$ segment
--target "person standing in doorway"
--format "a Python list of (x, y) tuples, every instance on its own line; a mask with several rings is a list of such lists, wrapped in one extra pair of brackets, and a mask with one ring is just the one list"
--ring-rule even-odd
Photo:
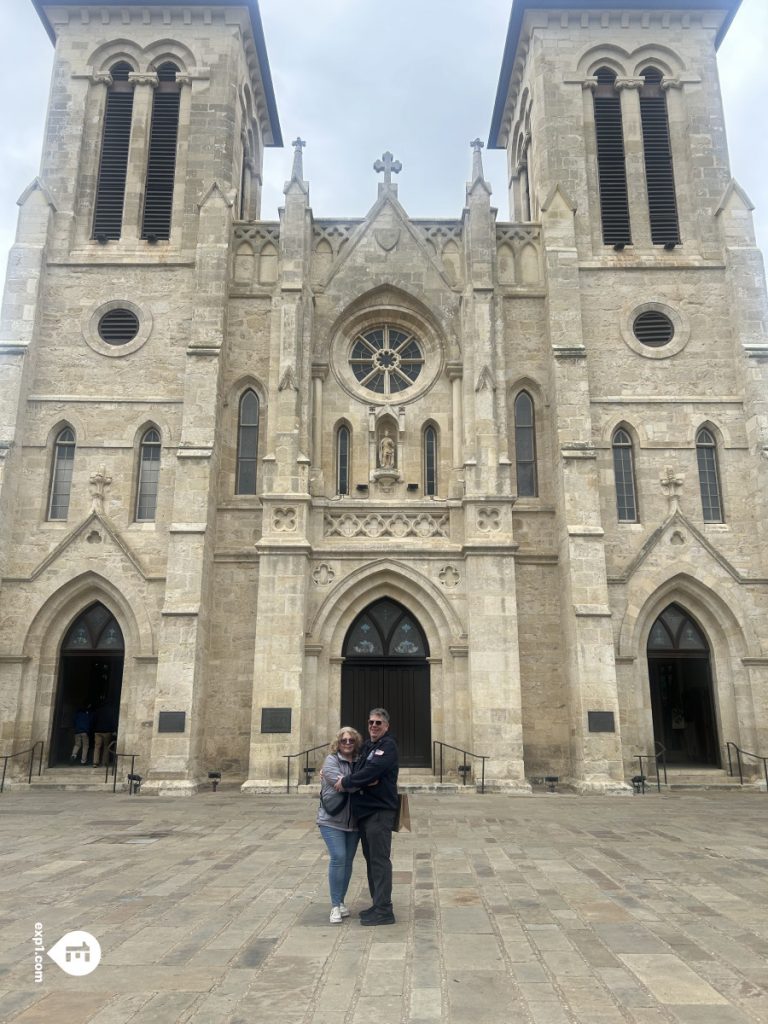
[(364, 744), (359, 757), (351, 774), (340, 777), (334, 785), (338, 791), (351, 791), (352, 810), (357, 820), (363, 852), (366, 861), (368, 884), (373, 906), (359, 913), (361, 924), (367, 926), (395, 924), (395, 918), (392, 905), (392, 875), (391, 848), (392, 836), (398, 804), (397, 782), (399, 766), (398, 747), (393, 737), (389, 735), (390, 715), (384, 708), (376, 708), (369, 712), (368, 721), (369, 741)]
[(94, 716), (94, 750), (93, 761), (94, 767), (101, 767), (102, 763), (106, 766), (109, 762), (110, 756), (109, 748), (116, 730), (115, 714), (111, 706), (103, 704), (96, 709)]
[(91, 705), (79, 707), (75, 714), (73, 724), (75, 735), (75, 740), (71, 755), (71, 763), (77, 763), (79, 753), (81, 757), (81, 764), (86, 764), (87, 760), (90, 742), (90, 732), (92, 725), (92, 714)]

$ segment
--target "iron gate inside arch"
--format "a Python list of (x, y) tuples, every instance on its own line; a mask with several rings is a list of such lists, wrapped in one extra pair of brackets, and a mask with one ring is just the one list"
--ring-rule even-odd
[(384, 598), (368, 606), (353, 623), (344, 642), (341, 693), (341, 725), (353, 725), (367, 738), (367, 715), (371, 708), (381, 706), (389, 711), (391, 719), (390, 731), (399, 744), (401, 767), (429, 767), (431, 763), (431, 733), (429, 651), (426, 637), (418, 622), (403, 606), (391, 599)]

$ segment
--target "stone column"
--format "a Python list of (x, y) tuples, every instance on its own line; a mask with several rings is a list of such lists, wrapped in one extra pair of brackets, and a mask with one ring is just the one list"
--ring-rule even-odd
[(312, 419), (311, 468), (311, 476), (313, 493), (320, 494), (324, 493), (323, 410), (323, 384), (328, 372), (328, 364), (313, 364), (311, 369), (313, 390)]
[[(562, 632), (571, 718), (571, 769), (574, 786), (581, 792), (620, 793), (630, 792), (623, 780), (618, 694), (600, 509), (596, 451), (593, 446), (586, 350), (583, 344), (580, 305), (580, 292), (573, 203), (557, 186), (542, 207), (542, 225), (547, 291), (547, 321), (552, 354), (553, 409), (560, 459), (557, 485), (559, 490), (558, 515)], [(603, 712), (602, 726), (611, 725), (614, 731), (591, 731), (596, 725), (589, 712)]]
[[(190, 342), (185, 354), (182, 428), (177, 460), (166, 574), (167, 582), (158, 643), (158, 664), (150, 770), (143, 786), (147, 791), (175, 795), (190, 795), (199, 787), (205, 767), (200, 761), (203, 718), (204, 674), (210, 610), (218, 451), (215, 443), (221, 350), (226, 331), (225, 302), (229, 247), (233, 219), (232, 196), (224, 194), (215, 183), (203, 198), (200, 207)], [(177, 731), (166, 732), (168, 712), (173, 712)]]
[(643, 78), (616, 78), (615, 87), (619, 91), (624, 135), (625, 162), (632, 245), (639, 249), (647, 249), (652, 247), (651, 239), (647, 187), (639, 93), (640, 88), (645, 83)]
[(123, 216), (123, 229), (121, 238), (127, 242), (138, 242), (140, 234), (142, 211), (142, 203), (146, 188), (146, 176), (154, 91), (158, 84), (158, 75), (152, 72), (145, 73), (131, 72), (128, 77), (134, 88), (134, 95)]
[(262, 536), (256, 546), (260, 555), (248, 778), (241, 790), (248, 793), (284, 790), (287, 770), (286, 756), (301, 750), (305, 681), (305, 637), (311, 548), (308, 542), (310, 498), (308, 460), (301, 447), (309, 435), (309, 384), (311, 373), (308, 339), (311, 333), (306, 289), (311, 235), (309, 228), (308, 185), (303, 179), (302, 140), (295, 140), (292, 178), (285, 186), (286, 203), (281, 216), (280, 249), (280, 292), (273, 304), (271, 357), (276, 371), (271, 376), (270, 449), (266, 461), (269, 468), (263, 501)]

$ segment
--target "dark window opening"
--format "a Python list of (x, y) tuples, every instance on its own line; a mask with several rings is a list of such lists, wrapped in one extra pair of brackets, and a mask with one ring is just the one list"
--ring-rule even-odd
[(155, 521), (159, 486), (161, 448), (160, 433), (152, 427), (144, 433), (140, 446), (136, 510), (136, 521)]
[(113, 81), (107, 93), (95, 202), (92, 237), (100, 241), (118, 240), (121, 236), (133, 103), (133, 88), (127, 78), (132, 69), (128, 62), (118, 62), (110, 70)]
[(337, 436), (337, 492), (340, 496), (349, 494), (350, 458), (350, 433), (349, 428), (345, 426), (341, 426), (338, 431)]
[(514, 409), (515, 443), (516, 475), (517, 493), (519, 497), (536, 497), (538, 493), (536, 458), (535, 425), (533, 401), (527, 391), (523, 391), (515, 398)]
[(703, 518), (705, 523), (720, 523), (724, 521), (717, 458), (717, 448), (715, 438), (709, 430), (702, 428), (698, 433), (696, 439), (697, 460), (698, 466)]
[(173, 63), (165, 63), (158, 68), (159, 83), (154, 95), (148, 159), (142, 232), (141, 238), (149, 241), (166, 240), (170, 238), (179, 116), (180, 90), (176, 78), (179, 69)]
[(242, 396), (239, 406), (238, 429), (237, 474), (235, 493), (253, 495), (257, 494), (257, 465), (259, 430), (259, 399), (255, 392), (249, 389)]
[(661, 88), (662, 74), (657, 68), (649, 68), (642, 72), (645, 83), (640, 92), (640, 105), (652, 244), (674, 246), (680, 242), (680, 238), (666, 96)]
[(428, 426), (424, 432), (424, 494), (428, 496), (437, 496), (437, 432), (433, 426)]
[(621, 101), (615, 86), (616, 74), (604, 66), (598, 70), (596, 75), (598, 83), (593, 99), (596, 137), (600, 203), (604, 244), (622, 246), (631, 244), (630, 222)]
[(614, 434), (612, 444), (617, 512), (619, 522), (638, 522), (638, 517), (634, 465), (634, 455), (632, 441), (626, 430), (618, 429)]

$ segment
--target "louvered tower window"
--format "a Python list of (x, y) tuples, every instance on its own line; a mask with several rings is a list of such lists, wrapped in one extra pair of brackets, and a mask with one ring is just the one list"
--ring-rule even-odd
[(641, 73), (645, 82), (640, 91), (640, 104), (652, 244), (672, 247), (680, 242), (680, 238), (666, 96), (661, 88), (662, 74), (657, 68), (649, 68)]
[(68, 426), (60, 431), (55, 441), (51, 479), (51, 483), (48, 520), (67, 520), (76, 446), (74, 431)]
[(436, 496), (438, 492), (437, 443), (437, 432), (434, 426), (428, 425), (424, 431), (423, 437), (424, 481), (424, 494), (428, 496)]
[(341, 425), (337, 432), (336, 457), (336, 492), (340, 495), (349, 495), (350, 466), (350, 429), (345, 425)]
[(259, 430), (259, 399), (255, 392), (249, 388), (242, 396), (239, 405), (238, 433), (237, 474), (235, 494), (255, 495), (257, 482), (257, 465)]
[(142, 230), (142, 238), (151, 241), (170, 238), (179, 116), (180, 89), (175, 77), (179, 70), (175, 64), (166, 62), (157, 69), (159, 83), (154, 93)]
[(634, 464), (634, 454), (632, 440), (627, 431), (623, 429), (617, 429), (613, 435), (612, 446), (616, 495), (617, 515), (619, 522), (638, 522), (638, 517)]
[(107, 93), (94, 212), (92, 237), (101, 241), (118, 240), (121, 234), (133, 105), (133, 88), (127, 78), (132, 69), (128, 62), (118, 62), (110, 70), (113, 82)]
[(538, 491), (536, 456), (534, 406), (530, 395), (525, 391), (521, 391), (517, 396), (514, 403), (514, 420), (517, 493), (519, 497), (537, 497)]
[(598, 83), (593, 97), (596, 135), (600, 204), (604, 244), (620, 246), (631, 244), (630, 220), (621, 105), (620, 97), (615, 87), (616, 73), (603, 66), (596, 73)]
[(698, 431), (696, 438), (696, 445), (703, 518), (705, 523), (720, 523), (724, 521), (721, 497), (717, 457), (716, 442), (712, 433), (707, 428), (703, 428)]
[(159, 485), (161, 446), (160, 434), (154, 427), (144, 433), (140, 444), (136, 512), (136, 521), (151, 521), (155, 520)]

